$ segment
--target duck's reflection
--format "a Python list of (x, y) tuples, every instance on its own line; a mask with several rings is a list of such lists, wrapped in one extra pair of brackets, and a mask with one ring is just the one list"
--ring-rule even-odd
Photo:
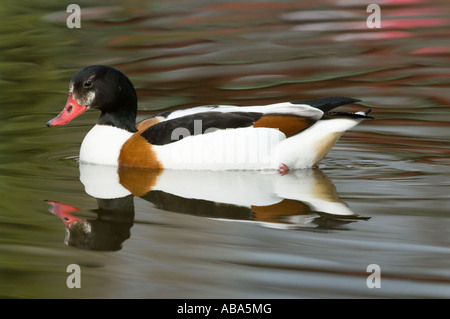
[(72, 246), (95, 250), (118, 250), (123, 242), (129, 237), (134, 218), (134, 197), (140, 197), (153, 204), (156, 208), (167, 211), (218, 219), (256, 222), (268, 227), (285, 228), (341, 229), (343, 225), (356, 220), (367, 218), (358, 216), (351, 211), (346, 203), (338, 198), (335, 187), (329, 178), (319, 169), (291, 171), (284, 175), (274, 172), (246, 171), (191, 171), (169, 170), (160, 171), (131, 168), (118, 169), (114, 167), (80, 164), (80, 180), (84, 184), (86, 192), (97, 199), (98, 209), (94, 210), (97, 217), (92, 219), (73, 216), (78, 208), (57, 202), (47, 201), (52, 205), (51, 212), (62, 219), (66, 228), (65, 243)]
[(51, 205), (50, 212), (61, 218), (65, 225), (66, 233), (64, 242), (67, 245), (90, 250), (113, 251), (120, 250), (123, 242), (130, 237), (130, 230), (133, 224), (134, 216), (134, 206), (133, 195), (129, 195), (121, 198), (111, 199), (101, 199), (97, 198), (98, 208), (91, 211), (96, 214), (96, 218), (82, 218), (72, 215), (80, 209), (69, 205), (53, 201), (46, 201)]

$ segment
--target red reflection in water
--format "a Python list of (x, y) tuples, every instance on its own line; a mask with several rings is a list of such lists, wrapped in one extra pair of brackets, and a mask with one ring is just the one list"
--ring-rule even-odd
[(382, 28), (405, 28), (405, 29), (422, 27), (423, 28), (430, 27), (445, 26), (450, 24), (450, 20), (441, 18), (428, 18), (426, 19), (410, 19), (388, 20), (382, 20), (381, 25)]
[(443, 46), (436, 46), (432, 47), (426, 47), (415, 50), (410, 53), (412, 54), (449, 54), (450, 52), (450, 46), (447, 47)]
[(382, 5), (386, 4), (387, 5), (408, 5), (422, 3), (425, 1), (423, 0), (381, 0), (379, 4)]
[(384, 11), (382, 12), (383, 16), (395, 17), (404, 16), (415, 16), (434, 15), (438, 15), (442, 14), (442, 11), (437, 8), (404, 8), (396, 10)]
[(76, 212), (80, 210), (79, 208), (62, 203), (54, 201), (47, 200), (46, 202), (52, 206), (49, 210), (51, 213), (61, 218), (62, 222), (63, 221), (66, 228), (68, 228), (76, 221), (81, 220), (83, 219), (72, 215), (72, 213)]

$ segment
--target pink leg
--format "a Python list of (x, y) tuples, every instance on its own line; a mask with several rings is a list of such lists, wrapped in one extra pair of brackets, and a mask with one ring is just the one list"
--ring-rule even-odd
[(278, 170), (280, 174), (280, 175), (284, 175), (288, 173), (289, 168), (286, 166), (288, 165), (282, 164), (279, 168)]

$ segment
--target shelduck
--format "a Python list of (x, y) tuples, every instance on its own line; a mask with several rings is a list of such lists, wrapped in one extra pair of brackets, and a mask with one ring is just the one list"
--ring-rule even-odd
[(256, 106), (209, 105), (180, 110), (162, 112), (136, 124), (137, 109), (137, 94), (130, 80), (122, 72), (107, 66), (95, 65), (84, 68), (76, 73), (70, 81), (69, 94), (66, 104), (62, 112), (47, 123), (48, 127), (64, 125), (89, 109), (97, 109), (102, 112), (96, 125), (86, 135), (81, 145), (79, 157), (79, 162), (124, 167), (136, 167), (156, 169), (231, 170), (279, 170), (286, 173), (288, 169), (310, 168), (316, 166), (329, 151), (343, 133), (369, 117), (370, 109), (354, 113), (329, 112), (339, 106), (359, 102), (359, 100), (345, 97), (329, 97), (316, 99)]

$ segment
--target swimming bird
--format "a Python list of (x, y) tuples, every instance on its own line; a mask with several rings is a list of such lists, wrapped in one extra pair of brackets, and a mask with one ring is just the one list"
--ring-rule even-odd
[(253, 106), (211, 105), (161, 112), (136, 124), (138, 105), (137, 94), (129, 78), (117, 69), (101, 65), (92, 65), (84, 68), (77, 72), (70, 81), (68, 98), (65, 106), (61, 113), (47, 123), (48, 127), (64, 125), (89, 109), (98, 109), (101, 113), (97, 124), (87, 133), (80, 147), (79, 161), (83, 163), (156, 169), (231, 170), (279, 170), (284, 173), (291, 169), (302, 169), (316, 166), (335, 144), (342, 134), (369, 117), (370, 109), (354, 113), (330, 112), (338, 106), (359, 102), (361, 100), (345, 97), (331, 97)]

